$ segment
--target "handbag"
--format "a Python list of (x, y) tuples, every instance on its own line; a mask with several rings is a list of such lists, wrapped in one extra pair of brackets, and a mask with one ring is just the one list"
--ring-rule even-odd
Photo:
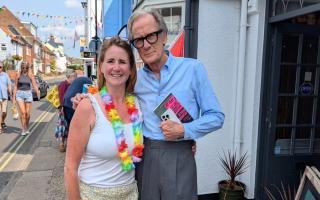
[(58, 87), (59, 86), (55, 85), (48, 91), (47, 97), (46, 95), (46, 98), (48, 101), (49, 102), (56, 108), (60, 107), (59, 94)]
[(13, 119), (16, 120), (19, 118), (19, 115), (16, 105), (14, 104), (11, 109), (12, 113)]

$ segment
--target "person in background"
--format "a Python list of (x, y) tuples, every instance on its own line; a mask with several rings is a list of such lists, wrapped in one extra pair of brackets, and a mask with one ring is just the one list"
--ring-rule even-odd
[(13, 100), (14, 104), (16, 102), (18, 106), (20, 114), (20, 118), (22, 127), (21, 135), (24, 136), (30, 133), (29, 126), (30, 116), (32, 105), (33, 98), (32, 93), (32, 86), (35, 91), (36, 91), (37, 97), (39, 100), (40, 98), (40, 91), (37, 84), (34, 76), (29, 68), (29, 64), (27, 62), (23, 61), (21, 62), (20, 71), (17, 75), (14, 83)]
[[(70, 85), (75, 79), (77, 76), (77, 75), (73, 69), (67, 69), (66, 74), (66, 80), (62, 81), (58, 86), (60, 106), (59, 109), (59, 122), (57, 123), (64, 123), (63, 121), (65, 120), (65, 116), (63, 108), (64, 96), (67, 90)], [(68, 132), (68, 123), (66, 123), (67, 126), (62, 129), (57, 129), (55, 136), (60, 141), (60, 145), (59, 148), (60, 152), (65, 152), (65, 145)]]
[(7, 107), (9, 96), (13, 97), (12, 96), (12, 90), (10, 78), (6, 72), (4, 72), (4, 66), (3, 62), (0, 61), (0, 112), (1, 110), (0, 122), (1, 126), (0, 127), (0, 134), (4, 132), (5, 129), (7, 129), (7, 124), (6, 126), (5, 121), (7, 114)]
[(65, 180), (67, 195), (69, 200), (94, 200), (98, 199), (119, 200), (138, 200), (138, 195), (137, 185), (135, 179), (135, 163), (141, 161), (143, 146), (141, 127), (142, 119), (138, 102), (134, 95), (132, 94), (136, 80), (136, 69), (134, 57), (132, 50), (128, 42), (123, 40), (119, 37), (114, 37), (103, 42), (99, 55), (98, 66), (98, 89), (101, 91), (93, 95), (89, 93), (87, 98), (81, 101), (77, 108), (71, 121), (65, 165)]
[[(143, 128), (144, 142), (145, 147), (144, 152), (144, 159), (138, 166), (136, 172), (141, 200), (197, 200), (197, 180), (196, 165), (192, 149), (193, 140), (200, 138), (211, 132), (221, 128), (224, 121), (224, 116), (210, 82), (204, 65), (200, 61), (189, 58), (177, 58), (164, 49), (168, 39), (168, 30), (163, 18), (157, 11), (153, 10), (148, 11), (142, 10), (134, 12), (131, 16), (128, 23), (128, 27), (130, 43), (135, 47), (144, 63), (143, 68), (138, 71), (137, 83), (134, 90), (141, 104), (141, 108), (144, 118)], [(163, 121), (152, 111), (171, 93), (189, 113), (194, 120), (185, 124), (169, 120)]]
[(81, 93), (85, 84), (92, 84), (92, 80), (87, 77), (81, 76), (83, 77), (77, 77), (71, 84), (66, 91), (64, 97), (62, 106), (63, 106), (64, 113), (65, 119), (66, 120), (68, 125), (70, 125), (71, 121), (72, 118), (74, 113), (74, 108), (73, 110), (72, 105), (71, 98), (75, 96), (76, 94)]

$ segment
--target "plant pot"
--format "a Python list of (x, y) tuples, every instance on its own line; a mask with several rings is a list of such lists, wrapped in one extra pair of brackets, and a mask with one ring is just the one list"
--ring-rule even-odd
[(228, 181), (224, 180), (222, 181), (220, 181), (218, 185), (219, 185), (219, 200), (243, 200), (244, 198), (245, 185), (242, 183), (237, 181), (236, 184), (236, 185), (233, 189), (228, 186)]

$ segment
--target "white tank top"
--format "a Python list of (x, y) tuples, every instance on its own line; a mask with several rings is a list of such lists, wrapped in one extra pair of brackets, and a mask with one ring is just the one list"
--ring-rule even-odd
[[(104, 188), (130, 184), (134, 182), (135, 178), (135, 170), (131, 170), (130, 172), (126, 172), (122, 170), (121, 163), (120, 159), (117, 154), (118, 151), (115, 136), (114, 131), (111, 124), (107, 119), (103, 113), (97, 101), (94, 96), (88, 94), (90, 100), (95, 112), (96, 117), (96, 121), (93, 129), (91, 132), (88, 143), (86, 149), (79, 166), (78, 173), (80, 181), (91, 186), (100, 187)], [(128, 149), (131, 155), (132, 150), (134, 146), (134, 138), (132, 128), (132, 123), (128, 124), (124, 124), (125, 131), (124, 131), (126, 142), (128, 145)], [(136, 106), (139, 111), (140, 118), (142, 121), (141, 113), (137, 98), (136, 99)]]

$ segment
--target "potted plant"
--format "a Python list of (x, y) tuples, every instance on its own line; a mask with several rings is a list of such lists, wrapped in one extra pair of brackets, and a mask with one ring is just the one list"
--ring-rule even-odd
[(223, 180), (219, 182), (219, 199), (222, 200), (240, 200), (244, 199), (245, 185), (241, 182), (236, 180), (237, 177), (245, 172), (248, 167), (248, 162), (247, 164), (248, 157), (247, 152), (244, 154), (238, 157), (236, 151), (232, 153), (229, 149), (227, 155), (224, 151), (223, 153), (223, 157), (219, 155), (219, 159), (224, 170), (228, 176), (228, 180)]

